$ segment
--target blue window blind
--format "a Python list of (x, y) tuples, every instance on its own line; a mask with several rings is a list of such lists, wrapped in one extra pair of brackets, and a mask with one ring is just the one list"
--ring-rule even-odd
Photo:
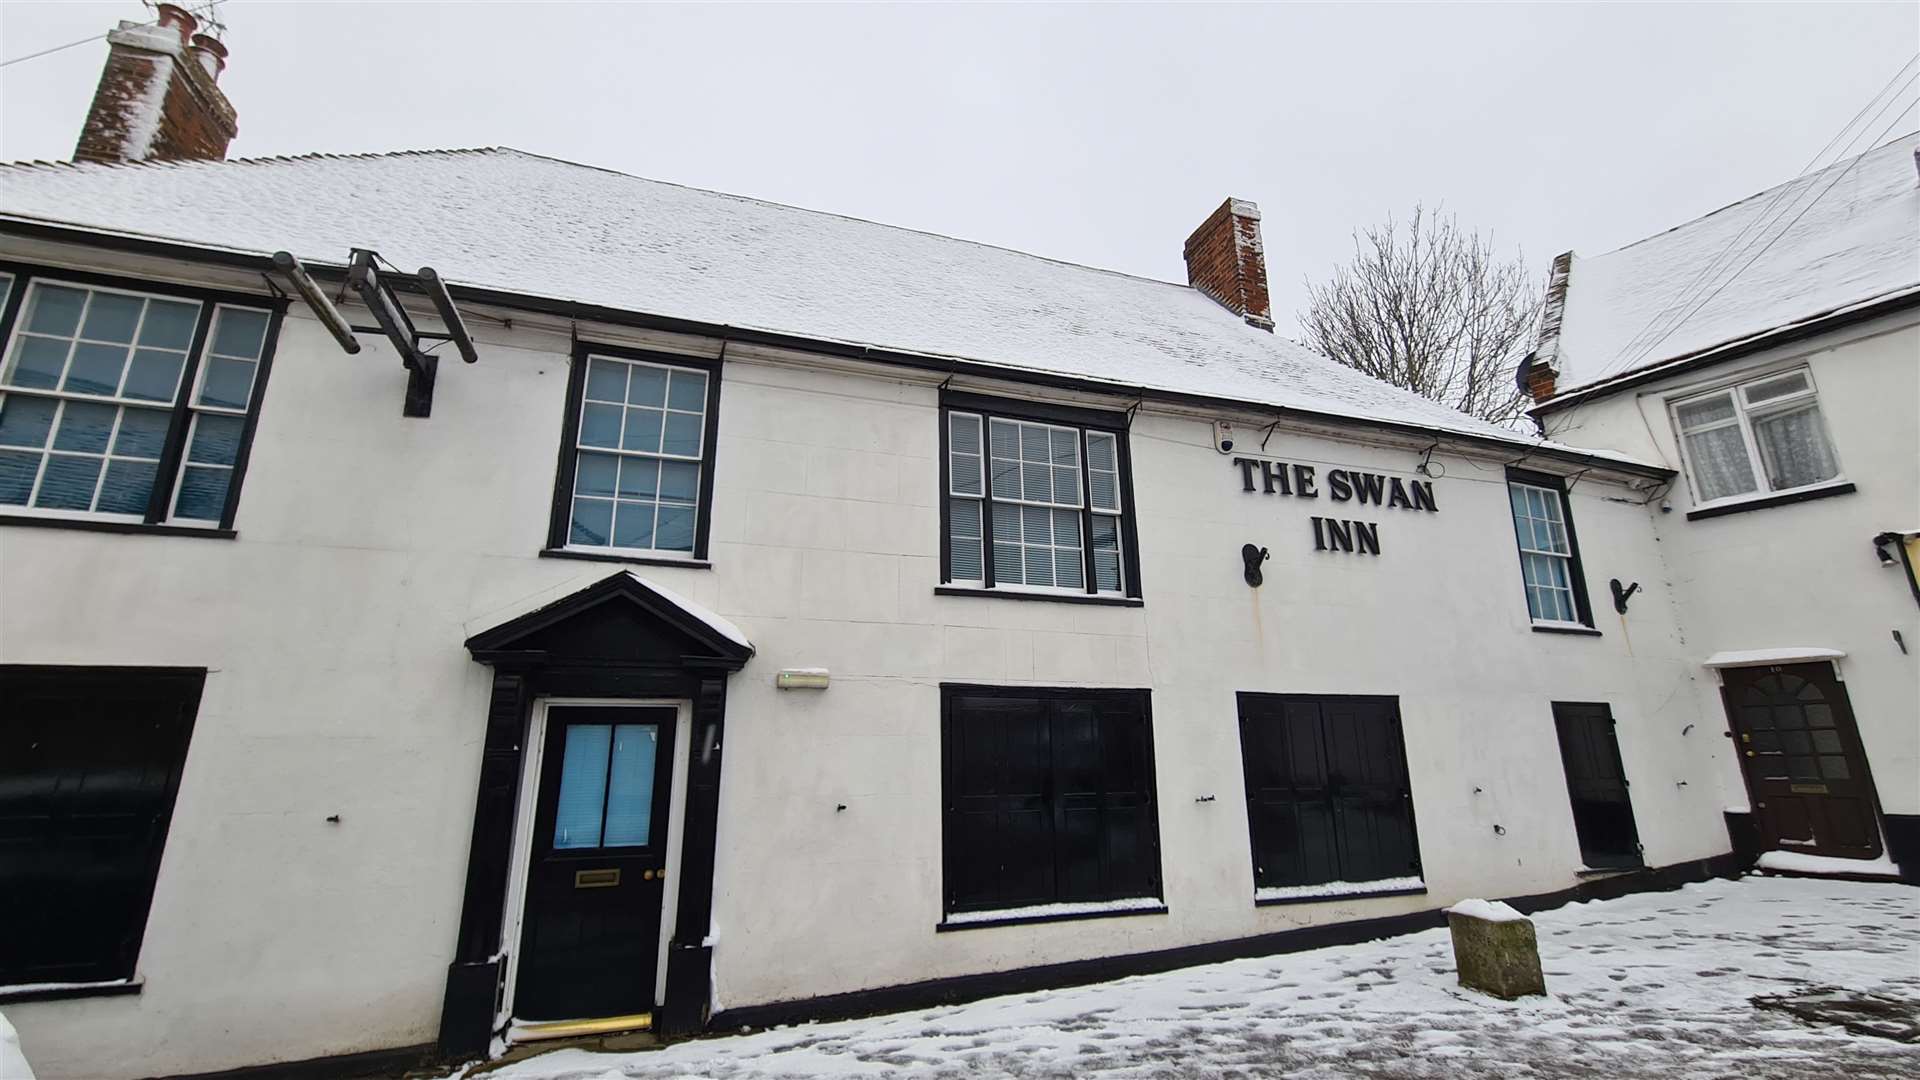
[(650, 840), (659, 728), (650, 724), (580, 724), (567, 728), (552, 847), (559, 850), (648, 845)]

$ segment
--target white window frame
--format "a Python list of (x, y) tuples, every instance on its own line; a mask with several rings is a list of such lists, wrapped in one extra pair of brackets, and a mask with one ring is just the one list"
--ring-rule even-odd
[[(11, 517), (124, 525), (149, 525), (145, 511), (135, 513), (32, 506), (54, 455), (99, 457), (102, 461), (91, 502), (98, 503), (111, 461), (151, 461), (113, 453), (128, 408), (166, 414), (170, 438), (177, 422), (185, 427), (181, 455), (164, 511), (150, 528), (216, 529), (218, 520), (179, 516), (176, 512), (194, 428), (202, 412), (215, 412), (240, 419), (243, 427), (234, 464), (216, 466), (229, 474), (223, 514), (232, 510), (233, 475), (249, 447), (244, 428), (251, 417), (265, 368), (276, 345), (271, 304), (226, 300), (200, 293), (172, 292), (160, 283), (150, 287), (71, 278), (56, 270), (47, 273), (28, 266), (20, 272), (0, 271), (0, 298), (17, 306), (17, 314), (0, 348), (0, 405), (13, 395), (57, 403), (47, 443), (36, 451), (43, 456), (25, 505), (0, 504), (0, 513)], [(194, 307), (194, 327), (207, 326), (210, 331), (196, 352), (193, 339), (180, 351), (183, 355), (170, 396), (162, 400), (123, 396), (149, 309), (144, 307), (130, 342), (98, 342), (81, 336), (93, 294), (111, 294)], [(4, 380), (21, 337), (50, 337), (26, 330), (28, 304), (41, 286), (76, 290), (90, 294), (69, 343), (67, 355), (53, 387), (15, 387)], [(202, 407), (192, 402), (207, 371), (213, 343), (211, 330), (221, 308), (258, 312), (268, 319), (243, 408)], [(129, 349), (115, 394), (105, 395), (62, 388), (78, 344), (90, 342)], [(98, 454), (53, 449), (68, 403), (95, 404), (117, 409), (105, 452)], [(184, 376), (189, 366), (196, 370), (190, 386)], [(156, 467), (155, 487), (164, 481)], [(30, 453), (30, 448), (8, 447)]]
[[(1575, 614), (1572, 620), (1548, 619), (1533, 616), (1530, 596), (1528, 606), (1529, 617), (1533, 625), (1542, 626), (1587, 629), (1587, 624), (1580, 621), (1579, 593), (1575, 586), (1575, 576), (1579, 569), (1574, 555), (1567, 503), (1561, 490), (1519, 480), (1508, 480), (1508, 488), (1538, 492), (1550, 498), (1560, 513), (1560, 526), (1567, 550), (1563, 552), (1543, 550), (1528, 546), (1528, 541), (1520, 538), (1518, 521), (1513, 521), (1517, 545), (1520, 552), (1523, 589), (1544, 588), (1566, 592), (1566, 607)], [(1563, 588), (1553, 585), (1530, 585), (1526, 580), (1526, 557), (1531, 555), (1560, 560), (1566, 571), (1567, 585)], [(1509, 500), (1509, 518), (1513, 516)]]
[[(611, 353), (588, 351), (583, 357), (589, 368), (582, 378), (581, 392), (573, 422), (574, 458), (572, 474), (567, 477), (567, 529), (561, 550), (586, 554), (634, 555), (654, 560), (671, 560), (699, 564), (700, 527), (707, 508), (702, 505), (701, 495), (709, 466), (707, 459), (707, 413), (712, 401), (712, 381), (719, 377), (718, 372), (691, 365), (680, 365)], [(622, 459), (642, 458), (660, 462), (691, 463), (697, 468), (693, 495), (692, 543), (689, 549), (621, 546), (611, 543), (618, 513), (618, 479), (613, 497), (579, 495), (579, 479), (582, 457), (587, 454), (612, 455)], [(612, 447), (591, 445), (581, 441), (588, 405), (611, 404), (586, 397), (594, 361), (657, 369), (666, 373), (669, 381), (661, 404), (663, 449), (657, 451), (629, 450), (617, 445)], [(576, 503), (582, 498), (613, 503), (608, 545), (579, 544), (571, 540)], [(665, 418), (673, 414), (699, 416), (699, 442), (693, 455), (668, 453), (664, 451)], [(704, 379), (700, 412), (671, 407), (671, 381), (674, 371), (699, 375)], [(621, 402), (621, 427), (615, 443), (624, 443), (627, 412), (633, 408), (654, 408)], [(654, 539), (658, 540), (658, 508), (663, 504), (656, 485)]]
[[(1800, 364), (1723, 380), (1708, 388), (1689, 390), (1667, 399), (1668, 415), (1696, 509), (1718, 507), (1846, 483), (1846, 475), (1820, 403), (1818, 390), (1809, 365)], [(1811, 402), (1818, 412), (1821, 433), (1837, 468), (1833, 477), (1789, 488), (1773, 488), (1752, 429), (1753, 419), (1802, 407)], [(1704, 500), (1687, 443), (1687, 435), (1726, 427), (1738, 427), (1756, 487), (1751, 491)], [(1724, 396), (1732, 402), (1734, 414), (1731, 418), (1689, 428), (1680, 419), (1681, 408)], [(1798, 374), (1805, 379), (1805, 389), (1757, 403), (1749, 403), (1747, 393), (1751, 388)]]
[[(1053, 543), (1045, 545), (1050, 552), (1077, 551), (1081, 563), (1083, 579), (1081, 586), (1035, 585), (995, 581), (991, 591), (1069, 597), (1127, 598), (1124, 516), (1124, 483), (1118, 433), (1095, 428), (966, 409), (949, 409), (944, 411), (946, 460), (948, 479), (946, 498), (970, 501), (979, 507), (982, 571), (979, 577), (965, 578), (953, 576), (950, 550), (942, 572), (952, 583), (985, 588), (986, 569), (994, 557), (993, 508), (996, 504), (1073, 512), (1079, 525), (1079, 544), (1072, 549)], [(1052, 432), (1071, 432), (1078, 456), (1075, 465), (1075, 499), (1072, 503), (1026, 499), (1023, 484), (1021, 497), (1002, 497), (992, 493), (993, 456), (992, 425), (996, 422), (1022, 427), (1033, 426)], [(977, 422), (980, 433), (978, 491), (959, 491), (959, 475), (953, 471), (952, 430), (956, 419)], [(1111, 439), (1116, 506), (1109, 508), (1094, 506), (1089, 486), (1092, 471), (1089, 444), (1091, 435)], [(1088, 514), (1112, 520), (1117, 583), (1109, 589), (1100, 586)], [(1023, 552), (1042, 545), (1026, 544), (1023, 534), (1019, 547)], [(1049, 458), (1048, 469), (1057, 468)]]

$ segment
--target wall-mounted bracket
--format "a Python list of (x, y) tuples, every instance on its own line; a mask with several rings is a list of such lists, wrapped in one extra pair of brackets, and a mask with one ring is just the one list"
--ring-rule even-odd
[(1241, 555), (1244, 565), (1243, 576), (1249, 586), (1258, 587), (1263, 583), (1264, 577), (1261, 564), (1270, 557), (1268, 549), (1249, 543), (1242, 546)]
[(1610, 580), (1610, 587), (1616, 611), (1621, 614), (1625, 614), (1628, 609), (1628, 601), (1633, 594), (1641, 589), (1641, 585), (1637, 582), (1623, 588), (1621, 581), (1615, 578)]

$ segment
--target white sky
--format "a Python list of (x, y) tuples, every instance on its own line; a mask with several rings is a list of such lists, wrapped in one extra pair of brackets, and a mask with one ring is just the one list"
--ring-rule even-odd
[[(229, 0), (221, 6), (233, 59), (222, 84), (241, 116), (232, 156), (504, 145), (661, 179), (853, 215), (1159, 278), (1184, 281), (1181, 247), (1188, 232), (1228, 194), (1260, 203), (1278, 328), (1290, 333), (1305, 287), (1351, 253), (1350, 232), (1423, 201), (1443, 205), (1542, 272), (1556, 252), (1605, 252), (1791, 177), (1920, 46), (1920, 4), (1161, 6), (688, 6), (567, 3), (369, 4)], [(0, 160), (68, 158), (107, 51), (100, 41), (0, 69)], [(0, 60), (150, 17), (138, 2), (0, 2)]]

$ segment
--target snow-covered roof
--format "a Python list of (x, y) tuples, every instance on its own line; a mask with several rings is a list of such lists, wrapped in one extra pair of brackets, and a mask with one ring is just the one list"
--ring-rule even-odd
[(1557, 365), (1559, 394), (1832, 312), (1920, 287), (1920, 176), (1915, 169), (1919, 132), (1787, 182), (1662, 233), (1600, 256), (1572, 259), (1557, 340), (1540, 343)]
[(32, 163), (0, 166), (0, 216), (258, 254), (287, 249), (305, 260), (340, 265), (352, 246), (371, 248), (401, 267), (432, 266), (451, 283), (645, 314), (1109, 382), (1121, 387), (1187, 394), (1428, 428), (1540, 447), (1539, 440), (1470, 417), (1352, 370), (1291, 341), (1254, 328), (1189, 286), (1088, 268), (978, 243), (631, 176), (504, 148), (121, 165)]

